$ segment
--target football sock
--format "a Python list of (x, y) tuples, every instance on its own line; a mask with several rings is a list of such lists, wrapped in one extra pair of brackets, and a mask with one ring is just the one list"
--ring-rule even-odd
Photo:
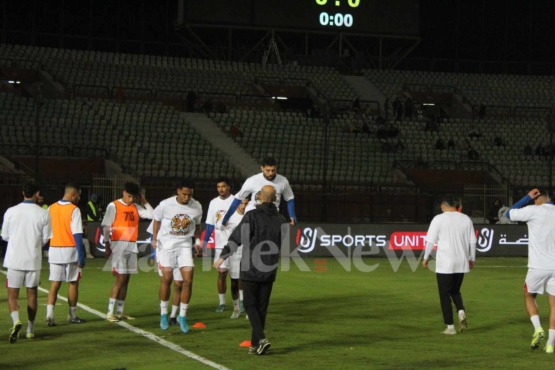
[(530, 319), (535, 329), (536, 330), (540, 328), (541, 328), (540, 319), (538, 315), (534, 315), (530, 317)]
[(47, 307), (47, 317), (53, 317), (54, 315), (54, 305), (48, 304)]
[(167, 315), (168, 307), (168, 301), (160, 301), (161, 316), (162, 315)]
[(124, 307), (125, 301), (123, 300), (116, 300), (117, 310), (117, 314), (120, 314), (124, 312)]
[(454, 325), (447, 325), (447, 328), (450, 329), (454, 329)]
[(555, 329), (549, 329), (549, 336), (548, 338), (547, 345), (555, 346)]
[(75, 314), (76, 310), (77, 307), (71, 307), (70, 305), (69, 310), (69, 314), (71, 318), (75, 318)]
[(111, 298), (109, 299), (108, 312), (109, 314), (113, 314), (114, 312), (114, 307), (116, 303), (116, 299), (115, 298)]
[(237, 300), (233, 300), (233, 305), (234, 311), (238, 311), (240, 310), (240, 306), (239, 299), (235, 299)]
[(180, 305), (180, 313), (179, 315), (183, 317), (186, 317), (187, 310), (188, 306), (188, 304), (182, 303)]
[(225, 294), (219, 294), (219, 304), (221, 305), (225, 305)]
[(458, 313), (459, 316), (465, 315), (465, 311), (463, 310), (459, 310)]
[(12, 311), (10, 314), (13, 322), (14, 324), (19, 321), (19, 312), (17, 311)]
[(241, 301), (245, 300), (243, 298), (243, 290), (239, 290), (239, 297), (240, 301)]
[(172, 308), (170, 317), (175, 318), (177, 315), (179, 308), (179, 306), (177, 305), (172, 305)]
[(28, 321), (27, 333), (33, 333), (34, 331), (34, 321)]

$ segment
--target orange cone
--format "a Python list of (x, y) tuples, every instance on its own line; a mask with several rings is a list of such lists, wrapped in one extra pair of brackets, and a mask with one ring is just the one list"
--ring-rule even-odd
[(246, 340), (242, 342), (238, 345), (241, 347), (249, 347), (251, 346), (251, 342), (250, 340)]
[(199, 329), (203, 329), (207, 327), (204, 323), (200, 322), (198, 322), (193, 325), (193, 328)]

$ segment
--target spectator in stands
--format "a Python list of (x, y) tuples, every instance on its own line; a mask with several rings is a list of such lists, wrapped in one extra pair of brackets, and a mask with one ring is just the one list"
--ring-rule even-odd
[(544, 150), (542, 145), (540, 144), (538, 144), (535, 151), (535, 155), (539, 157), (543, 156), (544, 154)]
[(444, 150), (446, 149), (445, 144), (442, 138), (438, 138), (435, 145), (435, 149), (438, 150)]
[(497, 135), (494, 139), (494, 145), (498, 147), (502, 147), (506, 148), (506, 146), (502, 138), (498, 136)]
[(211, 113), (213, 111), (214, 107), (214, 105), (211, 98), (208, 98), (205, 102), (202, 107), (202, 111), (207, 114)]
[(428, 163), (425, 161), (424, 160), (422, 156), (418, 156), (415, 163), (415, 168), (419, 169), (423, 169), (428, 168)]
[(426, 122), (424, 129), (424, 131), (436, 132), (439, 131), (439, 128), (438, 124), (435, 120), (431, 119)]
[(474, 139), (479, 139), (482, 135), (476, 128), (476, 127), (472, 126), (468, 133), (468, 137), (473, 140)]
[(502, 206), (501, 200), (499, 199), (495, 199), (491, 208), (489, 209), (486, 217), (490, 224), (496, 224), (499, 220), (499, 210)]
[(477, 150), (470, 146), (467, 153), (468, 155), (468, 159), (474, 161), (479, 159), (480, 157), (480, 155)]
[(242, 138), (243, 136), (243, 134), (241, 130), (240, 129), (240, 125), (239, 123), (235, 123), (231, 126), (230, 130), (230, 134), (232, 138), (232, 139), (236, 140), (238, 138)]
[(412, 118), (413, 110), (413, 102), (411, 98), (407, 98), (405, 101), (404, 109), (405, 113), (405, 117), (409, 118), (410, 119)]
[(368, 121), (367, 120), (363, 120), (362, 123), (362, 132), (368, 136), (371, 134), (371, 129)]
[(403, 104), (400, 100), (399, 97), (396, 97), (395, 101), (393, 103), (393, 109), (395, 116), (395, 121), (400, 121), (402, 122), (404, 110)]
[(424, 105), (420, 104), (417, 109), (417, 117), (418, 121), (422, 121), (424, 118), (424, 111), (423, 106)]
[(389, 113), (390, 109), (390, 101), (389, 97), (385, 100), (384, 104), (384, 108), (385, 120), (389, 119), (388, 118)]
[(191, 90), (191, 91), (188, 92), (186, 97), (187, 107), (186, 111), (189, 112), (194, 112), (195, 110), (195, 104), (197, 99), (197, 95), (196, 92)]
[(354, 117), (353, 116), (347, 123), (346, 132), (349, 133), (355, 134), (355, 135), (361, 132), (360, 128), (358, 127), (358, 123)]
[(403, 151), (405, 149), (405, 145), (404, 144), (400, 138), (397, 138), (397, 141), (394, 147), (395, 151)]
[(394, 138), (398, 136), (399, 135), (399, 131), (397, 127), (396, 127), (392, 124), (386, 124), (378, 129), (377, 131), (377, 135), (378, 139), (383, 139)]
[(449, 152), (456, 149), (456, 145), (454, 139), (451, 137), (448, 142), (447, 144), (447, 148)]
[(359, 112), (361, 107), (360, 105), (360, 101), (358, 97), (353, 101), (352, 106), (352, 110), (355, 112)]
[(220, 101), (218, 101), (215, 105), (215, 111), (218, 113), (224, 114), (228, 112), (227, 107), (224, 102)]

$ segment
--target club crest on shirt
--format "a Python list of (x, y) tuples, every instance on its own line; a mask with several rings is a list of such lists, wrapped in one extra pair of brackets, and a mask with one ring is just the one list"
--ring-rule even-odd
[(226, 214), (227, 210), (218, 210), (215, 215), (215, 222), (216, 224), (221, 221), (224, 215)]
[(172, 218), (170, 223), (171, 229), (170, 234), (177, 236), (184, 236), (190, 231), (190, 227), (192, 222), (191, 218), (185, 214), (177, 214)]

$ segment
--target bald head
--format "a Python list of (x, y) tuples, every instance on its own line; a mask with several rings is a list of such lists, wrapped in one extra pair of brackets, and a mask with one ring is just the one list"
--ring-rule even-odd
[(260, 199), (261, 203), (273, 203), (276, 199), (276, 191), (274, 187), (270, 185), (266, 185), (261, 188), (260, 193)]

